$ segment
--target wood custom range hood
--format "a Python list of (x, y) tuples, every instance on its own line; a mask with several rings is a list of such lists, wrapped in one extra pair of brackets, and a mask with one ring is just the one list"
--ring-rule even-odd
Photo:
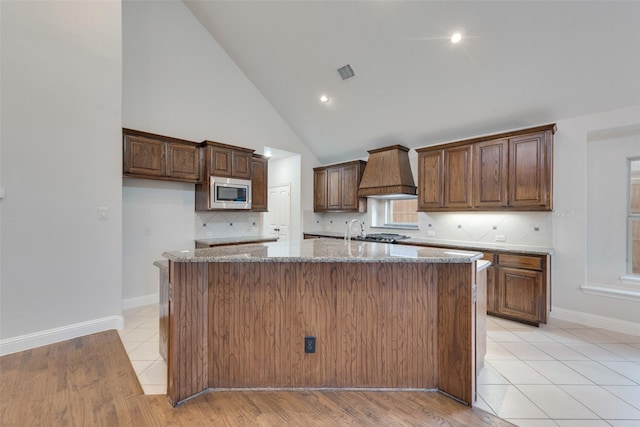
[(368, 162), (366, 166), (359, 186), (358, 193), (358, 197), (373, 197), (411, 195), (416, 195), (417, 191), (411, 170), (408, 154), (409, 148), (399, 145), (394, 145), (387, 147), (381, 148), (368, 151), (369, 155)]

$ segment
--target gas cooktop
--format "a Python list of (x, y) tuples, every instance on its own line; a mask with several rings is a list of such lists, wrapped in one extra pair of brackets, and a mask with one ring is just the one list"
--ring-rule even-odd
[(374, 233), (372, 234), (368, 234), (364, 237), (360, 236), (355, 236), (351, 237), (355, 240), (387, 243), (395, 243), (399, 240), (407, 239), (409, 236), (402, 235), (398, 234), (388, 233)]

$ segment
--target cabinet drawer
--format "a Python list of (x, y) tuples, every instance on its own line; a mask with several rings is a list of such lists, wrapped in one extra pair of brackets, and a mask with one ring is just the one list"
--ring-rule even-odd
[(543, 270), (543, 257), (509, 254), (497, 254), (497, 264), (501, 266), (510, 267), (538, 270)]

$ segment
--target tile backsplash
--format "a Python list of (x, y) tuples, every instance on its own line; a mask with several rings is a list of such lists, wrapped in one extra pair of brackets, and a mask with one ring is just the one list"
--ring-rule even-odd
[(489, 243), (502, 243), (506, 244), (551, 247), (553, 242), (553, 214), (549, 212), (502, 212), (498, 213), (484, 212), (464, 213), (419, 213), (419, 226), (420, 230), (416, 236), (441, 240), (450, 240)]
[[(307, 209), (303, 215), (303, 230), (310, 232), (317, 231), (346, 232), (348, 222), (354, 219), (358, 219), (363, 222), (367, 233), (396, 233), (439, 241), (455, 241), (550, 247), (553, 243), (553, 214), (549, 212), (486, 212), (418, 213), (419, 227), (415, 230), (384, 228), (371, 228), (370, 213), (317, 213)], [(195, 219), (196, 238), (243, 236), (263, 234), (263, 214), (251, 212), (223, 211), (221, 212), (196, 212)]]
[(516, 245), (551, 247), (553, 242), (553, 214), (549, 212), (473, 212), (419, 213), (418, 217), (419, 225), (417, 230), (382, 228), (370, 228), (370, 214), (348, 213), (316, 213), (312, 211), (304, 211), (304, 231), (328, 231), (345, 233), (348, 222), (352, 219), (358, 219), (364, 222), (367, 233), (379, 233), (384, 232), (404, 234), (410, 236), (438, 240), (489, 243), (496, 243)]
[(214, 212), (196, 212), (195, 217), (195, 238), (210, 238), (240, 236), (245, 236), (262, 234), (263, 221), (262, 223), (263, 214), (257, 212), (219, 211)]

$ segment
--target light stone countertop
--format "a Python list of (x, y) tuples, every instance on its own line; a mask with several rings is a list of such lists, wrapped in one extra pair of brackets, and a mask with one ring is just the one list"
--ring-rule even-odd
[[(463, 241), (441, 240), (432, 238), (410, 237), (404, 240), (399, 240), (397, 244), (404, 245), (413, 245), (434, 246), (442, 248), (457, 249), (476, 251), (498, 251), (524, 254), (549, 255), (553, 253), (553, 248), (548, 247), (521, 245), (502, 243), (494, 243)], [(315, 232), (304, 232), (304, 234), (315, 236), (321, 236), (333, 238), (344, 238), (344, 232), (324, 231), (317, 231)], [(402, 230), (391, 230), (390, 232), (402, 234)]]
[(171, 251), (163, 253), (163, 257), (175, 262), (328, 262), (388, 262), (451, 263), (470, 263), (481, 258), (482, 254), (477, 252), (403, 245), (356, 241), (346, 242), (344, 240), (319, 238), (304, 240), (297, 246), (291, 246), (283, 242), (279, 243), (248, 244), (233, 246), (224, 246), (191, 250)]

